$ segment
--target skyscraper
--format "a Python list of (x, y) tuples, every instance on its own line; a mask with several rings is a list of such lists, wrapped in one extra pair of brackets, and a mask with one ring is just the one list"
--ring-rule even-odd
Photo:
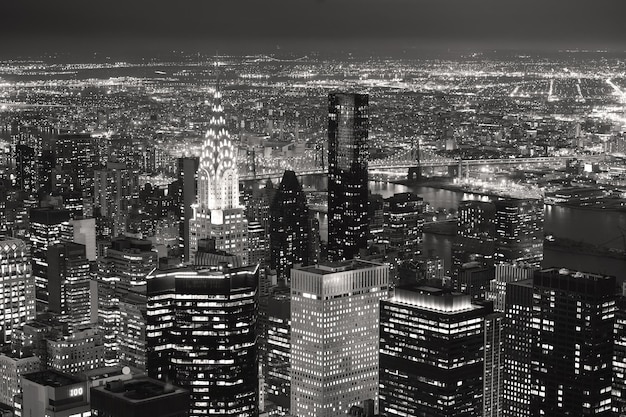
[(617, 303), (614, 331), (613, 373), (613, 410), (616, 416), (620, 416), (626, 414), (626, 297), (624, 293), (618, 298)]
[(504, 370), (503, 353), (504, 338), (503, 329), (504, 314), (499, 312), (486, 315), (484, 323), (484, 335), (483, 402), (483, 406), (482, 417), (497, 417), (501, 416), (502, 408), (502, 390)]
[(511, 199), (494, 200), (495, 212), (495, 248), (494, 261), (498, 263), (523, 262), (533, 265), (539, 266), (543, 258), (544, 201), (535, 199)]
[(90, 287), (91, 283), (90, 264), (86, 256), (86, 250), (84, 245), (68, 242), (50, 245), (47, 252), (48, 264), (49, 311), (60, 315), (60, 319), (67, 324), (70, 332), (87, 327), (91, 324), (91, 300)]
[(148, 373), (153, 378), (170, 381), (192, 392), (190, 417), (211, 415), (222, 416), (258, 416), (258, 360), (257, 356), (258, 276), (258, 266), (240, 268), (204, 267), (190, 267), (164, 271), (155, 271), (148, 281), (147, 327)]
[(106, 350), (106, 356), (107, 366), (113, 366), (118, 364), (118, 359), (120, 320), (120, 300), (128, 290), (141, 288), (146, 285), (147, 275), (157, 267), (158, 254), (152, 250), (151, 241), (128, 238), (116, 238), (111, 243), (111, 247), (107, 249), (106, 254), (99, 263), (98, 280), (98, 327), (103, 337)]
[(552, 268), (538, 271), (534, 275), (533, 324), (537, 338), (531, 349), (532, 366), (531, 373), (533, 384), (531, 390), (531, 415), (562, 416), (612, 416), (612, 378), (613, 332), (616, 298), (615, 294), (616, 282), (615, 277)]
[(308, 265), (309, 259), (309, 212), (302, 188), (294, 171), (285, 171), (270, 208), (270, 267), (275, 270), (280, 280), (288, 280), (291, 267), (295, 264)]
[(70, 214), (68, 210), (60, 210), (48, 208), (34, 208), (30, 210), (30, 238), (32, 257), (32, 272), (35, 277), (37, 302), (42, 306), (47, 305), (48, 299), (48, 262), (47, 251), (49, 246), (66, 241), (72, 241), (72, 233), (69, 221), (70, 219)]
[(531, 415), (530, 405), (532, 380), (531, 375), (531, 360), (532, 348), (536, 340), (536, 331), (533, 327), (533, 278), (506, 283), (505, 302), (504, 341), (504, 370), (502, 392), (502, 417), (527, 417)]
[(490, 309), (472, 303), (469, 295), (448, 292), (441, 289), (429, 287), (397, 288), (393, 298), (381, 302), (380, 331), (380, 414), (386, 416), (426, 416), (433, 417), (482, 416), (484, 320)]
[(344, 416), (350, 407), (368, 399), (376, 399), (378, 394), (378, 335), (379, 301), (387, 297), (389, 281), (389, 266), (359, 259), (334, 263), (329, 262), (305, 267), (296, 267), (291, 269), (291, 413), (301, 417), (325, 417)]
[(193, 206), (193, 215), (190, 221), (190, 261), (193, 263), (199, 240), (205, 238), (215, 238), (216, 248), (240, 256), (246, 265), (248, 261), (247, 220), (244, 215), (244, 210), (239, 201), (239, 177), (237, 165), (237, 149), (234, 145), (226, 128), (226, 121), (224, 117), (220, 91), (216, 88), (212, 109), (213, 113), (203, 144), (198, 171), (198, 192), (196, 202)]
[(147, 320), (147, 300), (144, 287), (144, 292), (139, 292), (131, 291), (119, 298), (119, 323), (120, 323), (118, 336), (119, 346), (119, 354), (118, 354), (120, 366), (128, 366), (144, 374), (147, 370), (146, 330)]
[(35, 279), (31, 272), (32, 268), (30, 256), (26, 243), (20, 239), (0, 238), (0, 345), (11, 341), (13, 330), (23, 325), (28, 321), (35, 318)]
[(368, 161), (369, 153), (368, 146), (369, 112), (368, 95), (356, 94), (330, 93), (329, 99), (328, 134), (329, 141), (328, 194), (328, 245), (329, 259), (337, 261), (351, 259), (362, 249), (367, 248), (368, 230)]
[(95, 171), (94, 192), (94, 210), (102, 215), (111, 219), (112, 225), (111, 235), (114, 236), (120, 235), (126, 231), (126, 224), (131, 206), (132, 202), (138, 195), (139, 190), (138, 183), (138, 177), (126, 164), (114, 162), (108, 162), (106, 168)]
[(452, 251), (452, 256), (454, 275), (459, 271), (463, 264), (470, 262), (478, 262), (483, 266), (493, 266), (494, 262), (495, 242), (495, 208), (491, 202), (469, 200), (460, 202), (458, 209), (457, 228), (457, 234), (454, 241)]
[(181, 236), (183, 241), (184, 253), (184, 260), (188, 261), (190, 256), (190, 252), (189, 240), (190, 236), (189, 223), (193, 214), (192, 206), (195, 201), (197, 193), (197, 173), (199, 165), (199, 159), (190, 157), (178, 158), (178, 181), (180, 189), (179, 193), (179, 202), (181, 206), (179, 210), (181, 223)]
[(63, 171), (71, 175), (75, 189), (81, 190), (88, 199), (94, 194), (94, 170), (100, 167), (100, 156), (97, 139), (90, 134), (80, 133), (76, 134), (60, 134), (56, 139), (56, 155), (57, 163)]
[(384, 200), (383, 205), (383, 238), (388, 245), (392, 248), (400, 251), (404, 259), (415, 260), (419, 256), (421, 249), (424, 220), (423, 216), (424, 208), (424, 203), (422, 198), (412, 193), (399, 193)]
[(458, 271), (464, 263), (477, 262), (482, 266), (489, 267), (502, 263), (524, 262), (533, 265), (539, 266), (543, 257), (543, 201), (534, 199), (521, 199), (507, 198), (488, 202), (480, 201), (463, 201), (459, 206), (457, 226), (457, 236), (453, 245), (453, 271)]
[(289, 414), (291, 395), (290, 385), (291, 373), (290, 359), (291, 349), (291, 329), (290, 292), (289, 287), (279, 286), (270, 294), (267, 309), (264, 333), (266, 334), (264, 363), (263, 364), (267, 399), (270, 403), (274, 404), (279, 415)]

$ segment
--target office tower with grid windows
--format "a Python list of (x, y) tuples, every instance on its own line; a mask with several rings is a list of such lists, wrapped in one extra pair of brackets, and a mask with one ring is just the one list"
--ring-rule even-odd
[(259, 387), (257, 347), (258, 295), (258, 266), (232, 268), (216, 267), (190, 267), (153, 272), (147, 281), (147, 369), (150, 377), (171, 382), (190, 391), (191, 397), (190, 417), (211, 416), (257, 416)]
[(339, 262), (292, 268), (291, 273), (291, 414), (303, 417), (332, 417), (345, 415), (353, 405), (358, 405), (365, 400), (378, 398), (378, 336), (379, 302), (387, 297), (389, 282), (389, 266), (368, 261), (352, 260)]
[(485, 316), (491, 312), (490, 306), (473, 304), (469, 295), (454, 293), (438, 288), (424, 286), (416, 287), (398, 287), (393, 297), (381, 302), (380, 331), (380, 414), (386, 416), (427, 416), (438, 417), (467, 416), (480, 417), (483, 411), (483, 384), (484, 330)]
[(51, 245), (47, 250), (48, 264), (49, 311), (58, 314), (61, 321), (67, 324), (69, 333), (91, 326), (91, 295), (90, 288), (91, 284), (90, 263), (86, 256), (86, 249), (84, 245), (68, 242)]
[(67, 210), (62, 210), (50, 208), (34, 208), (29, 211), (30, 219), (30, 241), (32, 257), (32, 272), (35, 277), (37, 302), (39, 308), (43, 309), (47, 308), (48, 298), (48, 260), (47, 251), (50, 246), (65, 241), (71, 242), (73, 238), (73, 234), (70, 222), (70, 212)]
[(613, 338), (616, 304), (616, 277), (572, 271), (565, 269), (551, 268), (537, 271), (533, 279), (534, 292), (533, 299), (533, 328), (536, 332), (536, 341), (531, 348), (531, 415), (536, 416), (542, 415), (559, 417), (572, 416), (612, 416), (612, 380)]

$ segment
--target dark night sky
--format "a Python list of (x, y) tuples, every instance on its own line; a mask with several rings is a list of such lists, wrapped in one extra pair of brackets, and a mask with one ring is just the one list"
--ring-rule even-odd
[(626, 50), (626, 26), (623, 19), (626, 6), (624, 0), (124, 0), (0, 0), (0, 54), (88, 51), (102, 49), (109, 51), (153, 50), (179, 48), (191, 51), (209, 52), (215, 50), (273, 48), (280, 44), (284, 49), (343, 46), (351, 48), (386, 50), (392, 46), (435, 48), (577, 48)]

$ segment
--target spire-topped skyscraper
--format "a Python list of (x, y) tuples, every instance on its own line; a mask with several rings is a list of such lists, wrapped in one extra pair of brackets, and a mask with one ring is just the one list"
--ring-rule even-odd
[(192, 206), (194, 215), (190, 221), (190, 261), (194, 262), (199, 240), (205, 238), (215, 238), (216, 248), (242, 257), (244, 264), (247, 264), (248, 253), (247, 234), (247, 221), (244, 215), (244, 210), (239, 201), (239, 180), (237, 166), (237, 150), (232, 141), (228, 132), (218, 82), (216, 85), (212, 107), (212, 114), (209, 127), (207, 131), (202, 149), (198, 171), (198, 191), (196, 203)]

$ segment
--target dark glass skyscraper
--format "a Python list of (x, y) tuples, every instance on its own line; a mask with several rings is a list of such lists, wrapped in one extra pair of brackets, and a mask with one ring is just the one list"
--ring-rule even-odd
[(65, 242), (49, 246), (47, 251), (48, 271), (49, 310), (60, 315), (61, 320), (67, 323), (69, 331), (73, 332), (90, 325), (91, 321), (90, 309), (91, 305), (90, 283), (91, 279), (89, 261), (86, 256), (86, 249), (84, 245), (68, 242)]
[(190, 417), (211, 415), (220, 416), (256, 416), (259, 390), (257, 349), (258, 285), (258, 265), (240, 268), (204, 267), (192, 267), (153, 272), (147, 281), (147, 346), (148, 372), (151, 377), (172, 382), (191, 391)]
[(355, 94), (331, 93), (329, 97), (328, 135), (329, 139), (328, 204), (328, 249), (329, 259), (335, 261), (350, 259), (357, 255), (362, 248), (367, 248), (368, 228), (368, 143), (369, 113), (368, 94)]
[(532, 345), (531, 386), (531, 416), (612, 416), (612, 379), (613, 329), (616, 304), (616, 278), (612, 277), (553, 268), (536, 271), (534, 277), (533, 326), (537, 331), (537, 341)]
[(275, 270), (279, 279), (284, 281), (288, 280), (291, 267), (295, 264), (308, 265), (309, 255), (308, 251), (309, 231), (308, 209), (305, 196), (294, 171), (285, 171), (270, 208), (270, 267)]

